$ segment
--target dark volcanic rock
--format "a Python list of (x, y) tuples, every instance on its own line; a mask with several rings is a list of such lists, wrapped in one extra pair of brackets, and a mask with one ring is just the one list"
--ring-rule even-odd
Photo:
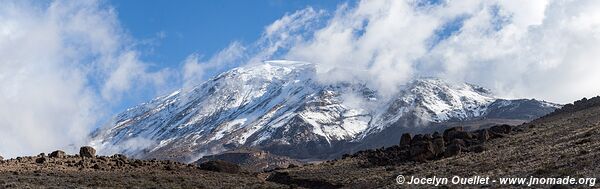
[(470, 147), (467, 149), (471, 152), (478, 153), (485, 152), (483, 151), (487, 150), (485, 146), (483, 145), (475, 145)]
[(512, 127), (509, 125), (507, 125), (503, 124), (505, 125), (500, 125), (492, 126), (490, 129), (491, 132), (505, 134), (510, 134), (512, 130)]
[(4, 159), (1, 155), (0, 157), (0, 161), (4, 160)]
[(210, 171), (220, 172), (236, 174), (241, 172), (241, 169), (239, 165), (230, 162), (219, 160), (213, 160), (206, 162), (202, 163), (199, 165), (200, 169)]
[(410, 149), (410, 153), (411, 159), (418, 161), (425, 161), (434, 158), (436, 153), (435, 152), (432, 142), (427, 140), (422, 140), (420, 141), (416, 141), (411, 145)]
[(422, 134), (418, 134), (414, 136), (411, 141), (411, 145), (414, 144), (415, 144), (423, 140), (423, 136)]
[(401, 136), (399, 145), (402, 146), (409, 146), (411, 142), (412, 138), (410, 133), (405, 133)]
[(443, 137), (445, 141), (452, 141), (453, 137), (455, 136), (457, 132), (462, 132), (464, 131), (463, 127), (451, 127), (453, 128), (446, 129), (443, 134)]
[(36, 159), (35, 162), (39, 164), (45, 163), (47, 160), (45, 157), (40, 157)]
[(87, 146), (83, 146), (85, 147), (81, 147), (80, 150), (79, 154), (81, 157), (85, 157), (94, 158), (95, 156), (96, 150), (94, 148)]
[(67, 155), (66, 154), (64, 151), (58, 150), (56, 151), (55, 151), (49, 154), (49, 157), (52, 158), (63, 158)]
[(454, 139), (451, 143), (451, 144), (447, 146), (446, 150), (444, 152), (444, 156), (447, 157), (455, 156), (467, 151), (466, 147), (465, 146), (465, 142), (462, 140), (458, 139)]
[(288, 157), (275, 155), (266, 151), (256, 149), (246, 148), (242, 148), (244, 149), (239, 149), (225, 152), (220, 154), (205, 156), (193, 163), (199, 165), (202, 163), (213, 160), (221, 160), (233, 163), (238, 165), (245, 170), (258, 172), (267, 171), (280, 168), (285, 168), (292, 164), (300, 165), (302, 162), (297, 161)]
[(445, 150), (445, 143), (442, 137), (436, 137), (438, 138), (434, 138), (432, 144), (433, 142), (433, 146), (434, 154), (437, 156), (442, 155)]
[(490, 134), (488, 130), (487, 129), (483, 129), (478, 131), (478, 140), (482, 143), (488, 141), (490, 138)]
[(451, 141), (455, 139), (459, 139), (467, 141), (471, 141), (472, 139), (476, 138), (473, 134), (473, 133), (465, 131), (457, 131), (453, 132), (449, 132), (448, 137), (448, 141)]

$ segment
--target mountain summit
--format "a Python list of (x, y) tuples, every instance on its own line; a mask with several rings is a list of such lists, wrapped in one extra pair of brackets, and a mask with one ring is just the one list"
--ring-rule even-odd
[(444, 129), (451, 124), (467, 124), (477, 127), (494, 122), (520, 123), (542, 116), (556, 109), (559, 105), (537, 100), (509, 100), (496, 98), (488, 89), (467, 83), (451, 83), (435, 78), (416, 79), (402, 86), (400, 90), (390, 97), (383, 97), (375, 90), (369, 88), (364, 83), (340, 82), (333, 84), (323, 84), (317, 80), (316, 67), (311, 63), (288, 61), (268, 61), (262, 64), (239, 67), (223, 73), (189, 90), (180, 90), (129, 109), (117, 115), (109, 125), (94, 132), (92, 144), (104, 153), (123, 153), (142, 158), (172, 159), (182, 161), (193, 161), (203, 156), (215, 154), (244, 147), (259, 148), (275, 154), (305, 159), (331, 158), (344, 153), (364, 148), (386, 146), (396, 144), (401, 133), (409, 131), (420, 132)]

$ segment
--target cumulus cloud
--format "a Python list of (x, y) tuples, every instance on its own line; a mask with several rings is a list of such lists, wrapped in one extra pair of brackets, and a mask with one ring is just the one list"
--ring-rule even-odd
[(168, 76), (168, 70), (148, 71), (149, 64), (145, 63), (139, 59), (138, 54), (131, 45), (132, 41), (120, 27), (114, 10), (102, 2), (96, 1), (54, 1), (43, 3), (31, 1), (18, 1), (2, 0), (0, 8), (0, 87), (0, 155), (11, 157), (19, 155), (28, 155), (58, 149), (73, 151), (72, 147), (86, 143), (88, 132), (106, 116), (110, 106), (115, 104), (120, 97), (131, 92), (132, 86), (149, 86), (153, 87), (164, 84), (164, 78)]
[(532, 1), (477, 1), (473, 0), (459, 1), (361, 1), (356, 4), (346, 4), (339, 6), (335, 12), (329, 13), (308, 8), (283, 17), (266, 28), (263, 37), (255, 43), (264, 44), (255, 57), (260, 60), (280, 58), (312, 62), (318, 64), (319, 79), (324, 82), (363, 80), (383, 94), (392, 94), (402, 84), (416, 77), (431, 76), (454, 81), (464, 81), (479, 84), (492, 89), (501, 96), (512, 98), (535, 98), (564, 103), (586, 96), (596, 96), (600, 91), (600, 85), (594, 84), (600, 81), (600, 75), (595, 73), (600, 67), (594, 60), (599, 58), (600, 2), (591, 0), (577, 1), (536, 0)]

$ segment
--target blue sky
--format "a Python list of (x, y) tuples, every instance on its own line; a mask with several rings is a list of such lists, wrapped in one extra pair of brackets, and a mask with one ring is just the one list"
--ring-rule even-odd
[(250, 43), (259, 38), (266, 26), (285, 15), (308, 7), (330, 11), (334, 11), (339, 4), (348, 1), (336, 0), (329, 0), (325, 1), (313, 0), (300, 1), (296, 0), (289, 1), (277, 0), (245, 1), (233, 0), (207, 1), (184, 0), (175, 2), (163, 0), (147, 1), (136, 0), (132, 1), (121, 1), (111, 0), (109, 4), (116, 9), (119, 21), (129, 34), (141, 43), (138, 47), (143, 54), (142, 58), (157, 65), (158, 69), (165, 67), (180, 66), (183, 60), (189, 55), (195, 53), (207, 58), (224, 48), (234, 41), (245, 43)]

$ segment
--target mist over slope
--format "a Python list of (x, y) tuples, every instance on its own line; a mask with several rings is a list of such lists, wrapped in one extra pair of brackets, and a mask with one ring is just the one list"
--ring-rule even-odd
[(95, 131), (92, 144), (105, 153), (123, 153), (142, 158), (172, 159), (182, 161), (193, 161), (205, 155), (210, 155), (242, 147), (258, 148), (280, 155), (303, 159), (318, 158), (330, 158), (360, 148), (367, 148), (373, 145), (394, 145), (402, 132), (421, 132), (444, 129), (447, 123), (490, 119), (526, 121), (546, 114), (554, 110), (559, 105), (537, 100), (506, 100), (495, 97), (488, 89), (467, 83), (450, 83), (436, 78), (421, 78), (400, 86), (401, 90), (392, 95), (383, 95), (369, 88), (362, 81), (325, 84), (317, 81), (315, 64), (291, 61), (268, 61), (261, 64), (239, 67), (223, 73), (189, 90), (180, 90), (129, 109), (115, 117), (108, 127)]

